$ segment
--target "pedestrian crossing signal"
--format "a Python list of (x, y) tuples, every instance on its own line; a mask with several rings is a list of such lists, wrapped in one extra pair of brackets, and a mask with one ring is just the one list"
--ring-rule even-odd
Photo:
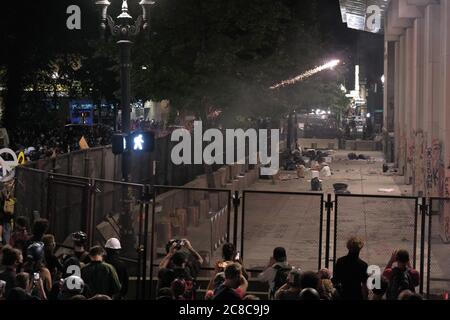
[(151, 152), (154, 150), (155, 140), (153, 132), (136, 132), (129, 135), (123, 134), (114, 134), (112, 140), (112, 150), (113, 154), (121, 154), (127, 151), (136, 152)]

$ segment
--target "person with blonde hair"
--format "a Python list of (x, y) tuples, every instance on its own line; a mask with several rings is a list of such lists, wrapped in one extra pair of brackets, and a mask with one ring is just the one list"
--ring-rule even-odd
[(367, 272), (368, 268), (368, 264), (359, 257), (360, 252), (364, 245), (364, 241), (357, 237), (351, 237), (347, 242), (348, 254), (338, 259), (334, 269), (334, 276), (332, 280), (333, 283), (338, 292), (339, 298), (345, 300), (366, 300), (368, 296), (367, 280), (368, 276)]

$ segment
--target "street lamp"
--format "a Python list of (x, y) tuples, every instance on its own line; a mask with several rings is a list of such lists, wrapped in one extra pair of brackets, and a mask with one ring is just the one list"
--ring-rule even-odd
[[(120, 75), (121, 83), (121, 99), (122, 121), (121, 130), (123, 134), (129, 134), (130, 130), (130, 76), (131, 64), (130, 53), (133, 40), (142, 30), (148, 34), (150, 28), (149, 23), (149, 16), (150, 6), (155, 3), (150, 0), (141, 0), (139, 3), (142, 9), (142, 14), (138, 16), (133, 23), (133, 18), (129, 13), (127, 0), (123, 0), (122, 4), (121, 13), (117, 16), (116, 21), (108, 14), (108, 8), (111, 3), (107, 0), (99, 0), (94, 3), (99, 7), (101, 21), (100, 28), (103, 38), (108, 28), (111, 34), (116, 40), (120, 48), (120, 66), (121, 71)], [(122, 179), (125, 183), (129, 181), (129, 162), (130, 154), (126, 151), (122, 156)]]
[[(141, 0), (139, 3), (142, 9), (142, 14), (137, 17), (133, 23), (133, 17), (129, 14), (127, 0), (123, 0), (120, 15), (114, 20), (108, 13), (108, 9), (111, 3), (107, 0), (97, 0), (95, 3), (99, 9), (100, 13), (100, 32), (103, 39), (108, 28), (112, 36), (116, 39), (120, 49), (120, 68), (121, 90), (121, 99), (122, 121), (121, 130), (123, 134), (128, 136), (130, 133), (130, 94), (131, 46), (135, 37), (143, 30), (148, 36), (150, 28), (149, 23), (149, 16), (150, 6), (155, 3), (150, 0)], [(124, 209), (120, 218), (121, 230), (121, 237), (126, 251), (131, 250), (133, 242), (133, 231), (129, 205), (130, 200), (129, 191), (125, 186), (123, 199), (124, 205)], [(130, 151), (125, 151), (122, 155), (122, 181), (128, 182), (130, 178)]]

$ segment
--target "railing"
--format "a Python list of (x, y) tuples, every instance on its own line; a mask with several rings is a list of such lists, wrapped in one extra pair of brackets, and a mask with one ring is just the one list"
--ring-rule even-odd
[(241, 194), (227, 189), (197, 188), (136, 184), (51, 173), (29, 168), (17, 168), (16, 204), (16, 216), (24, 215), (34, 219), (33, 210), (41, 211), (41, 216), (49, 219), (51, 230), (62, 247), (71, 247), (70, 232), (84, 230), (88, 233), (90, 245), (103, 244), (110, 237), (123, 237), (123, 213), (131, 215), (132, 226), (131, 251), (123, 251), (122, 258), (130, 267), (130, 274), (138, 280), (136, 297), (142, 299), (153, 296), (146, 279), (153, 279), (159, 259), (166, 254), (165, 245), (171, 238), (188, 238), (206, 261), (202, 268), (207, 277), (213, 269), (214, 260), (220, 257), (219, 247), (226, 241), (234, 243), (241, 253), (241, 258), (251, 270), (261, 270), (274, 246), (285, 246), (294, 265), (307, 269), (333, 268), (337, 258), (346, 253), (345, 240), (352, 236), (362, 237), (367, 243), (360, 256), (371, 265), (384, 266), (393, 249), (407, 249), (412, 255), (412, 262), (421, 274), (419, 292), (435, 298), (441, 298), (450, 291), (450, 199), (394, 196), (280, 192), (245, 190)]

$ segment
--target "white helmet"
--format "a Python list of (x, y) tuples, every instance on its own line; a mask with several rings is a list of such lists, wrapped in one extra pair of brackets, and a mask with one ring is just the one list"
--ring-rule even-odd
[(111, 238), (108, 240), (107, 241), (105, 245), (105, 248), (109, 249), (120, 250), (121, 248), (121, 246), (120, 241), (116, 238)]

